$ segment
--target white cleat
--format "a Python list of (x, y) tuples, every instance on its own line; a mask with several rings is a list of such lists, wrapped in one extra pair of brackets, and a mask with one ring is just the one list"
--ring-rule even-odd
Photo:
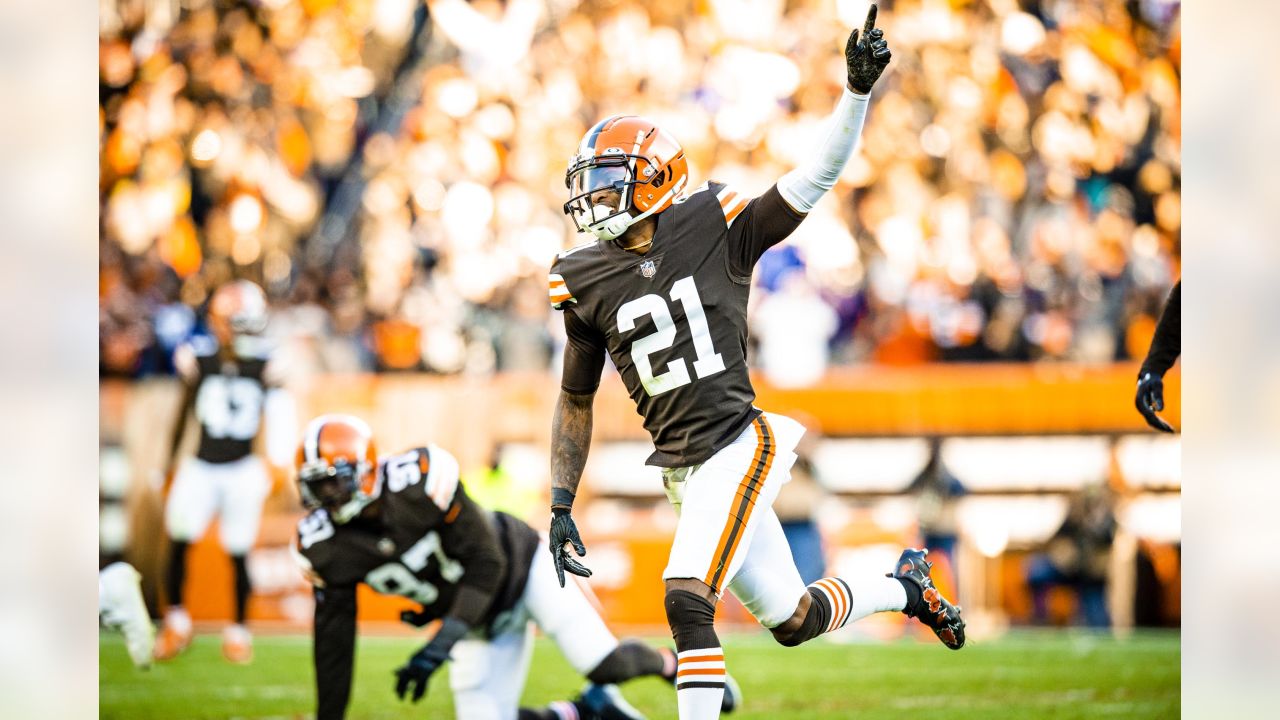
[(100, 571), (99, 580), (100, 621), (104, 626), (118, 629), (123, 633), (128, 653), (135, 666), (147, 670), (152, 662), (155, 640), (155, 630), (147, 611), (140, 587), (140, 574), (131, 566), (122, 561), (110, 565)]

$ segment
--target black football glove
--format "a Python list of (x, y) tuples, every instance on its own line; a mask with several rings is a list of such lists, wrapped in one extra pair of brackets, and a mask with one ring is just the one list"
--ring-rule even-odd
[(1137, 408), (1152, 428), (1165, 432), (1174, 433), (1173, 428), (1155, 413), (1164, 410), (1163, 389), (1162, 377), (1149, 372), (1145, 372), (1140, 375), (1138, 382), (1135, 403)]
[(397, 678), (396, 693), (399, 699), (404, 700), (407, 692), (412, 687), (413, 691), (412, 702), (416, 703), (422, 699), (426, 692), (429, 678), (448, 658), (447, 652), (442, 652), (440, 648), (428, 643), (410, 658), (409, 663), (394, 671)]
[(859, 30), (855, 28), (849, 37), (846, 46), (846, 58), (849, 86), (854, 92), (865, 95), (870, 93), (872, 87), (890, 61), (891, 53), (883, 36), (883, 31), (874, 27), (877, 15), (877, 5), (871, 4), (860, 36)]
[(553, 507), (549, 539), (550, 550), (553, 555), (556, 572), (561, 587), (565, 586), (565, 570), (581, 577), (590, 577), (592, 572), (569, 554), (565, 544), (570, 542), (579, 557), (585, 556), (586, 552), (569, 509), (561, 507)]

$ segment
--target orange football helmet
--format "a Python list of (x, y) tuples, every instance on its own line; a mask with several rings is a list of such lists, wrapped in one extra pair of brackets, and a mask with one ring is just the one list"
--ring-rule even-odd
[(336, 523), (345, 523), (357, 516), (363, 508), (378, 496), (376, 443), (371, 429), (363, 420), (351, 415), (331, 414), (315, 418), (307, 426), (303, 441), (296, 454), (296, 467), (303, 504), (310, 509), (325, 508)]
[[(569, 164), (565, 180), (571, 195), (563, 211), (573, 219), (578, 230), (608, 241), (620, 236), (633, 224), (644, 218), (669, 208), (688, 182), (688, 168), (682, 147), (671, 135), (647, 119), (637, 116), (615, 115), (600, 121), (585, 134)], [(620, 196), (617, 207), (591, 202), (591, 196), (601, 190), (616, 190)]]
[(267, 303), (265, 294), (259, 286), (249, 280), (238, 280), (220, 286), (213, 294), (208, 307), (208, 319), (210, 328), (220, 343), (229, 344), (238, 335), (257, 334), (265, 330), (267, 323)]

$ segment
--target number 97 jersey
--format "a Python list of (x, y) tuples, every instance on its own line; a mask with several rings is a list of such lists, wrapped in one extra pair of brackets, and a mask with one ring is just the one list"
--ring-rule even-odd
[(305, 574), (319, 587), (352, 586), (361, 582), (380, 593), (406, 597), (422, 605), (422, 611), (428, 619), (441, 617), (453, 606), (463, 584), (495, 590), (492, 606), (470, 608), (469, 624), (492, 620), (499, 613), (510, 608), (522, 593), (538, 537), (532, 529), (514, 518), (482, 509), (469, 498), (459, 480), (458, 462), (448, 451), (429, 445), (379, 460), (375, 490), (380, 506), (375, 518), (359, 517), (344, 524), (335, 524), (324, 509), (315, 510), (298, 523), (298, 548)]
[(747, 307), (753, 264), (766, 249), (788, 235), (804, 217), (786, 205), (774, 187), (759, 198), (748, 200), (728, 186), (710, 182), (658, 215), (651, 247), (644, 256), (624, 251), (615, 242), (598, 240), (561, 252), (550, 273), (550, 302), (564, 312), (568, 340), (562, 389), (570, 394), (590, 394), (596, 390), (606, 350), (616, 366), (656, 446), (647, 463), (670, 468), (699, 464), (730, 443), (758, 415), (746, 363)]

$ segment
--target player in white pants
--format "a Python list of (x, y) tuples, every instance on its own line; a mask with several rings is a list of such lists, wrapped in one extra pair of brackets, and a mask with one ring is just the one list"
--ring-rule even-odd
[[(313, 654), (318, 720), (339, 720), (347, 715), (355, 663), (359, 586), (411, 600), (420, 607), (400, 613), (403, 621), (420, 628), (439, 620), (430, 639), (395, 673), (397, 696), (413, 702), (421, 701), (434, 674), (448, 663), (457, 717), (464, 720), (634, 720), (642, 716), (624, 702), (614, 685), (649, 674), (675, 681), (675, 653), (636, 642), (616, 640), (577, 584), (561, 589), (552, 576), (547, 542), (519, 518), (477, 506), (459, 480), (458, 461), (444, 449), (431, 444), (379, 457), (371, 428), (358, 417), (326, 414), (310, 422), (296, 457), (300, 494), (311, 513), (299, 521), (296, 556), (314, 591)], [(541, 709), (520, 708), (518, 703), (529, 667), (530, 634), (535, 623), (554, 640), (571, 665), (592, 684), (580, 698)]]
[[(170, 556), (164, 584), (169, 605), (156, 647), (157, 660), (170, 660), (185, 650), (192, 638), (192, 623), (183, 599), (187, 555), (190, 544), (201, 539), (216, 514), (220, 519), (220, 539), (234, 567), (234, 622), (223, 630), (223, 654), (230, 662), (245, 663), (252, 661), (252, 641), (245, 622), (251, 587), (246, 558), (256, 539), (263, 504), (271, 488), (264, 464), (252, 451), (265, 417), (267, 454), (278, 464), (286, 463), (292, 450), (296, 433), (296, 417), (291, 396), (282, 388), (283, 370), (278, 361), (271, 361), (261, 334), (267, 323), (266, 299), (261, 289), (247, 281), (235, 281), (219, 288), (209, 303), (208, 318), (213, 337), (196, 337), (176, 350), (173, 361), (185, 388), (173, 430), (165, 476), (165, 523), (170, 543)], [(189, 415), (193, 415), (200, 425), (200, 436), (195, 455), (173, 471)]]
[[(516, 717), (528, 672), (535, 626), (551, 639), (576, 672), (587, 678), (620, 644), (576, 582), (560, 588), (554, 576), (550, 555), (544, 538), (533, 556), (525, 592), (517, 605), (494, 621), (494, 637), (487, 639), (480, 633), (474, 633), (454, 645), (451, 657), (450, 683), (459, 720), (500, 720)], [(562, 717), (571, 717), (571, 703), (557, 702), (548, 708)], [(674, 672), (674, 658), (664, 652), (664, 656)], [(619, 694), (614, 702), (622, 702)]]
[(256, 540), (260, 524), (262, 507), (270, 489), (270, 482), (264, 462), (257, 456), (250, 455), (232, 462), (217, 464), (190, 457), (182, 463), (171, 487), (165, 508), (165, 527), (172, 539), (189, 544), (203, 537), (216, 514), (219, 519), (219, 542), (231, 556), (247, 554)]
[(572, 516), (573, 502), (585, 465), (593, 426), (592, 407), (606, 357), (612, 360), (655, 445), (646, 463), (662, 468), (667, 492), (681, 513), (664, 579), (664, 608), (678, 652), (677, 693), (681, 720), (706, 720), (718, 716), (725, 687), (725, 657), (714, 628), (715, 606), (727, 586), (783, 646), (797, 645), (874, 611), (901, 611), (926, 623), (953, 650), (965, 644), (960, 609), (943, 598), (932, 584), (924, 550), (906, 549), (889, 577), (823, 578), (806, 587), (799, 577), (771, 503), (790, 474), (801, 430), (796, 422), (757, 409), (746, 356), (749, 300), (755, 266), (767, 251), (787, 238), (837, 181), (860, 136), (873, 86), (892, 58), (873, 3), (862, 28), (851, 31), (845, 47), (847, 77), (843, 93), (811, 157), (754, 199), (725, 184), (709, 181), (686, 195), (690, 175), (683, 148), (667, 131), (646, 118), (620, 114), (601, 120), (585, 133), (565, 172), (569, 197), (563, 208), (579, 229), (597, 238), (560, 253), (549, 272), (549, 301), (564, 314), (566, 337), (561, 388), (552, 423), (550, 543), (558, 573), (591, 574), (577, 559), (586, 553)]

